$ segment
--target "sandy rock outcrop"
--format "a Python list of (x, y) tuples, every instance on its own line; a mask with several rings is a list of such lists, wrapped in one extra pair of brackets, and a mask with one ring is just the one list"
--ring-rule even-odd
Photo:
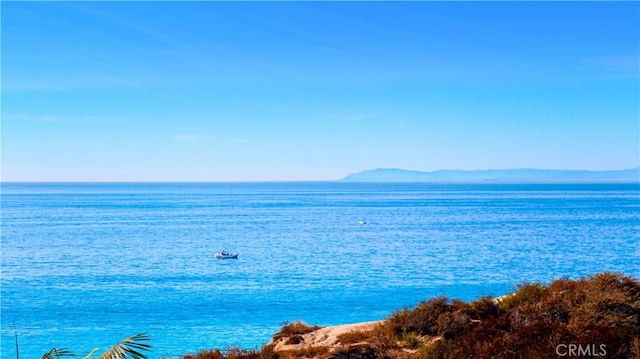
[(306, 347), (311, 347), (324, 346), (330, 348), (334, 348), (338, 346), (338, 336), (345, 333), (359, 331), (367, 331), (372, 329), (383, 321), (373, 321), (367, 322), (324, 327), (302, 335), (297, 344), (287, 344), (290, 338), (281, 338), (268, 344), (274, 344), (274, 351), (280, 351), (297, 350)]

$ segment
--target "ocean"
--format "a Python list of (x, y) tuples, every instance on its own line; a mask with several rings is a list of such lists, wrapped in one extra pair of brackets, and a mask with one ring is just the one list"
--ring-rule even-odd
[[(3, 183), (1, 189), (1, 358), (16, 358), (16, 335), (21, 358), (38, 358), (52, 347), (65, 348), (84, 355), (97, 346), (102, 350), (130, 335), (146, 331), (152, 338), (150, 358), (177, 356), (202, 349), (231, 347), (260, 348), (286, 322), (298, 320), (322, 326), (383, 319), (393, 312), (437, 295), (470, 300), (486, 295), (501, 296), (525, 281), (546, 283), (560, 277), (576, 278), (604, 271), (617, 271), (640, 278), (640, 186), (636, 184), (452, 184), (311, 182), (297, 183)], [(218, 249), (240, 254), (238, 260), (219, 260), (212, 257)]]

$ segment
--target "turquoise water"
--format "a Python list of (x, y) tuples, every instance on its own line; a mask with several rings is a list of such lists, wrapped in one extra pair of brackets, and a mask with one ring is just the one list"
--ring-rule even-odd
[[(329, 325), (382, 319), (395, 310), (415, 304), (431, 296), (442, 295), (469, 300), (485, 295), (503, 295), (521, 281), (545, 281), (564, 276), (575, 278), (609, 269), (640, 277), (640, 188), (637, 184), (555, 185), (460, 185), (324, 183), (134, 184), (26, 184), (2, 183), (2, 274), (1, 281), (2, 358), (15, 358), (14, 332), (18, 334), (21, 358), (38, 358), (51, 347), (66, 347), (84, 355), (96, 346), (104, 349), (123, 338), (142, 331), (152, 335), (152, 358), (193, 352), (205, 348), (235, 346), (254, 348), (266, 343), (283, 322), (300, 319), (312, 324)], [(221, 248), (241, 255), (238, 260), (215, 260), (212, 255)]]

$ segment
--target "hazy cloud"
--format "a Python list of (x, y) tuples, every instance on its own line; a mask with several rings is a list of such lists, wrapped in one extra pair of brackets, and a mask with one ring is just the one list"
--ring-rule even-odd
[(37, 114), (16, 113), (11, 114), (3, 114), (2, 119), (6, 121), (42, 122), (59, 123), (113, 123), (125, 121), (127, 118), (120, 117), (85, 115), (76, 116), (68, 115)]
[(599, 67), (602, 69), (610, 71), (618, 75), (626, 77), (636, 77), (640, 76), (640, 57), (637, 55), (621, 55), (617, 56), (605, 56), (589, 58), (584, 61), (590, 65)]
[(180, 141), (190, 142), (197, 141), (201, 138), (197, 135), (193, 134), (177, 134), (173, 136), (175, 137), (174, 138)]
[(356, 113), (352, 114), (343, 114), (331, 116), (335, 119), (341, 121), (350, 121), (348, 122), (357, 121), (361, 121), (369, 119), (375, 117), (375, 114), (369, 113)]
[(239, 138), (235, 139), (231, 139), (229, 142), (232, 144), (248, 144), (252, 142), (247, 139), (242, 138)]

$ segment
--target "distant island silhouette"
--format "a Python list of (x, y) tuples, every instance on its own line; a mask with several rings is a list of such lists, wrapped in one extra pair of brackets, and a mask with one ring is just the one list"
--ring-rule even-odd
[(455, 183), (607, 183), (611, 182), (620, 183), (640, 183), (640, 166), (629, 169), (604, 171), (572, 170), (528, 169), (529, 168), (509, 169), (461, 170), (438, 170), (429, 172), (388, 168), (380, 168), (347, 175), (341, 181), (352, 182), (423, 182), (442, 183), (446, 182)]

